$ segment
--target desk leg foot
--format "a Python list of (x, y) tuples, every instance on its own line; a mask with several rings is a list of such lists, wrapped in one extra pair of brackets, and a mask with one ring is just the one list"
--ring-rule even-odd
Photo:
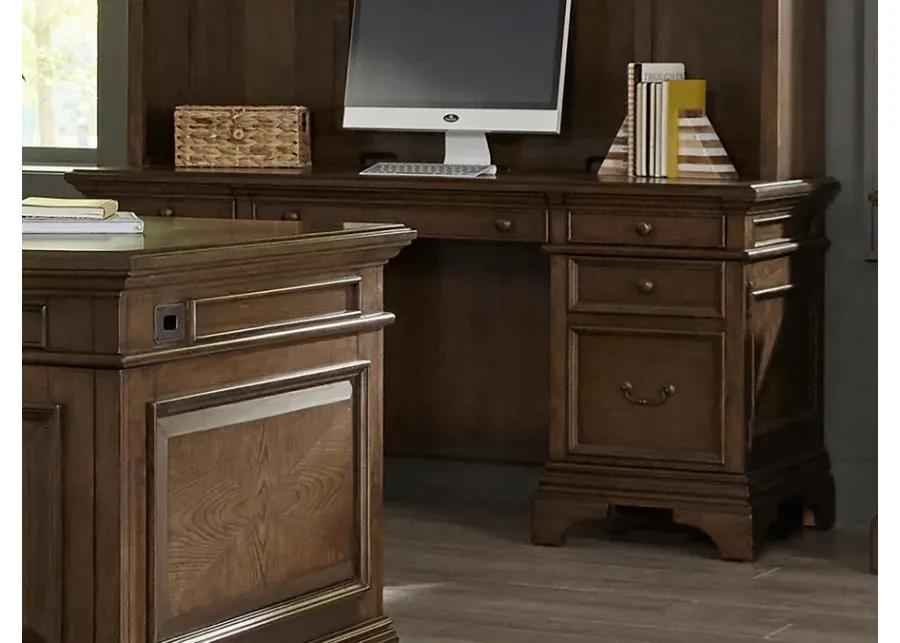
[(700, 529), (711, 538), (723, 560), (749, 562), (756, 559), (765, 531), (771, 523), (772, 519), (764, 519), (747, 509), (747, 513), (719, 513), (696, 511), (673, 511), (673, 518), (675, 522)]
[(835, 486), (832, 476), (828, 475), (827, 479), (806, 494), (806, 503), (810, 515), (804, 522), (805, 526), (823, 529), (830, 529), (835, 524)]
[(537, 545), (552, 546), (561, 546), (565, 541), (566, 533), (577, 523), (593, 519), (604, 519), (609, 515), (609, 504), (588, 502), (563, 498), (545, 496), (539, 491), (533, 502), (532, 517), (532, 542)]

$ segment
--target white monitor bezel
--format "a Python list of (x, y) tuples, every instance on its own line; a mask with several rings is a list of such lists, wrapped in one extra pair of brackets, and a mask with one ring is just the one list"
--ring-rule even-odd
[[(372, 107), (344, 106), (343, 129), (354, 130), (432, 131), (436, 132), (459, 131), (465, 132), (560, 133), (566, 72), (571, 9), (572, 0), (565, 0), (565, 10), (556, 109), (445, 108), (439, 107)], [(351, 80), (348, 72), (347, 86)]]

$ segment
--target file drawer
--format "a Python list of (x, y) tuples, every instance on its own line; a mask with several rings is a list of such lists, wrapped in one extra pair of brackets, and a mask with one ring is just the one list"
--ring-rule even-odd
[(724, 431), (725, 405), (724, 373), (725, 343), (724, 334), (714, 333), (595, 327), (572, 327), (569, 336), (575, 381), (570, 389), (570, 453), (585, 456), (630, 458), (716, 465), (724, 465), (725, 437)]

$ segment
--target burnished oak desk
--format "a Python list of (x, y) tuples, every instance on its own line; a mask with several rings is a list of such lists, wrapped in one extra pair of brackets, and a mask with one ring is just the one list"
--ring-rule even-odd
[(24, 640), (46, 643), (199, 641), (379, 643), (398, 640), (389, 620), (382, 615), (381, 507), (382, 328), (394, 319), (382, 306), (382, 266), (415, 236), (407, 227), (394, 225), (332, 225), (315, 233), (297, 223), (147, 218), (145, 237), (90, 239), (23, 237), (23, 612)]
[(813, 509), (818, 525), (832, 524), (834, 489), (822, 433), (822, 328), (823, 258), (826, 245), (823, 211), (836, 186), (824, 179), (774, 182), (604, 181), (585, 173), (513, 173), (491, 180), (361, 178), (354, 172), (140, 170), (75, 171), (68, 179), (86, 195), (112, 197), (143, 216), (300, 220), (311, 225), (348, 220), (402, 222), (418, 231), (420, 239), (386, 268), (385, 301), (400, 321), (385, 332), (385, 433), (387, 453), (547, 463), (534, 502), (533, 540), (540, 544), (560, 544), (568, 527), (582, 519), (602, 517), (615, 505), (670, 508), (676, 521), (696, 526), (710, 535), (724, 559), (751, 560), (780, 508)]

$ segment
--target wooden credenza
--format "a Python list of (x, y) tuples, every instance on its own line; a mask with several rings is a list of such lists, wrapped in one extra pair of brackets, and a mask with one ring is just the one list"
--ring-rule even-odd
[(821, 526), (833, 521), (834, 490), (822, 432), (822, 338), (823, 258), (827, 245), (823, 213), (836, 185), (824, 179), (765, 183), (601, 180), (587, 174), (513, 174), (486, 181), (416, 180), (360, 177), (350, 172), (202, 172), (142, 169), (75, 172), (68, 179), (86, 195), (113, 197), (144, 215), (293, 219), (317, 225), (344, 220), (401, 222), (418, 230), (420, 239), (386, 268), (386, 306), (398, 313), (399, 323), (386, 331), (385, 412), (388, 453), (547, 463), (534, 504), (533, 539), (540, 544), (560, 544), (568, 527), (582, 519), (601, 517), (615, 505), (668, 508), (676, 520), (707, 531), (725, 558), (751, 560), (776, 515), (802, 516), (802, 508), (813, 509)]
[(382, 306), (382, 268), (415, 234), (400, 225), (333, 225), (315, 232), (298, 223), (148, 218), (145, 236), (94, 240), (23, 238), (23, 640), (47, 643), (196, 641), (294, 641), (395, 642), (393, 625), (382, 613), (381, 512), (382, 462), (382, 329), (394, 319)]

